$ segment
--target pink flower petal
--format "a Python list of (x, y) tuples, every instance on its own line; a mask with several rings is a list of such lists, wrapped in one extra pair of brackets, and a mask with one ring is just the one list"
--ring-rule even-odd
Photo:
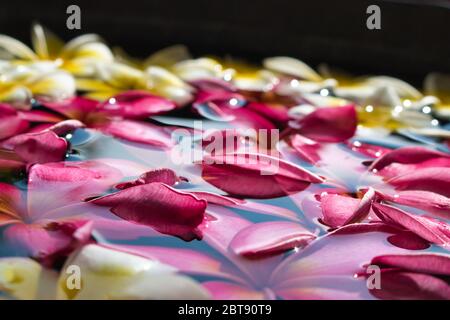
[(25, 131), (28, 127), (28, 121), (22, 118), (14, 108), (6, 104), (0, 104), (0, 140), (10, 137)]
[(57, 136), (54, 132), (50, 131), (45, 132), (25, 134), (18, 135), (9, 139), (3, 143), (3, 147), (9, 150), (13, 150), (23, 161), (30, 163), (42, 163), (60, 161), (64, 159), (66, 155), (68, 144), (66, 140)]
[(54, 123), (59, 122), (64, 120), (64, 118), (58, 115), (48, 112), (40, 110), (35, 110), (31, 109), (33, 110), (21, 110), (19, 113), (21, 118), (25, 120), (30, 122), (47, 123)]
[(403, 147), (387, 153), (373, 162), (369, 168), (369, 170), (375, 170), (379, 171), (388, 166), (395, 163), (402, 164), (419, 164), (425, 161), (434, 159), (438, 159), (443, 158), (448, 160), (450, 166), (450, 156), (444, 153), (426, 148), (422, 147)]
[(102, 162), (96, 161), (83, 161), (81, 162), (65, 162), (38, 164), (32, 166), (29, 172), (28, 179), (28, 213), (33, 220), (43, 216), (51, 211), (74, 203), (81, 202), (86, 198), (101, 194), (123, 178), (119, 170)]
[(252, 225), (242, 230), (235, 236), (230, 244), (230, 248), (237, 254), (250, 258), (259, 258), (280, 253), (297, 247), (304, 247), (310, 242), (315, 239), (315, 235), (297, 223), (289, 222), (265, 222)]
[(390, 179), (386, 182), (392, 185), (398, 190), (419, 190), (433, 192), (442, 195), (446, 197), (450, 197), (450, 188), (448, 187), (450, 184), (450, 168), (431, 167), (429, 168), (423, 168), (400, 175)]
[(38, 260), (47, 266), (51, 266), (57, 260), (65, 257), (79, 246), (85, 244), (90, 240), (92, 223), (86, 221), (66, 221), (62, 222), (56, 222), (45, 225), (28, 225), (20, 223), (14, 224), (8, 227), (3, 234), (3, 239), (10, 245), (23, 254), (30, 256)]
[(341, 226), (362, 221), (366, 218), (370, 211), (371, 204), (375, 198), (375, 191), (370, 187), (361, 200), (343, 196), (332, 194), (327, 194), (321, 197), (321, 204), (323, 216), (323, 222), (331, 227), (335, 228)]
[(393, 195), (385, 193), (381, 193), (377, 191), (377, 194), (385, 201), (393, 202), (399, 204), (421, 209), (426, 211), (430, 213), (433, 213), (441, 217), (446, 218), (450, 218), (450, 199), (437, 193), (426, 191), (414, 190), (409, 191), (402, 191), (398, 192)]
[(450, 284), (448, 277), (450, 274), (450, 256), (446, 255), (430, 254), (419, 254), (415, 255), (384, 255), (375, 257), (370, 264), (381, 267), (381, 288), (377, 290), (371, 290), (371, 294), (380, 299), (450, 299)]
[(161, 183), (150, 183), (125, 189), (113, 194), (107, 195), (90, 201), (97, 205), (110, 207), (111, 212), (126, 220), (152, 227), (161, 233), (173, 235), (177, 236), (185, 240), (191, 240), (195, 238), (201, 238), (201, 233), (197, 227), (202, 223), (207, 203), (205, 200), (200, 200), (190, 194), (181, 192)]
[(260, 154), (227, 154), (214, 157), (210, 156), (205, 156), (202, 164), (202, 176), (207, 182), (232, 195), (253, 198), (269, 198), (278, 197), (304, 190), (312, 183), (318, 183), (323, 182), (321, 178), (300, 167), (280, 159)]
[(450, 227), (445, 223), (422, 216), (417, 216), (391, 206), (374, 203), (372, 207), (376, 215), (385, 222), (392, 225), (403, 228), (412, 232), (426, 240), (432, 243), (446, 246), (450, 244)]
[(122, 139), (132, 142), (143, 143), (151, 146), (167, 148), (171, 147), (174, 143), (172, 140), (171, 135), (165, 128), (149, 123), (130, 120), (113, 120), (109, 121), (96, 123), (91, 127), (98, 129), (104, 133)]
[(181, 180), (180, 179), (173, 170), (165, 168), (161, 169), (158, 169), (146, 172), (137, 179), (133, 181), (129, 182), (122, 183), (115, 186), (118, 189), (124, 189), (135, 186), (140, 185), (146, 184), (154, 182), (160, 182), (170, 186), (174, 185)]
[(84, 121), (86, 120), (87, 115), (96, 110), (98, 103), (98, 101), (86, 98), (79, 96), (77, 96), (63, 101), (53, 102), (45, 101), (41, 101), (42, 105), (53, 111), (57, 112), (69, 118)]
[(98, 105), (98, 110), (112, 116), (120, 116), (125, 118), (140, 119), (144, 119), (156, 115), (170, 111), (176, 108), (176, 104), (162, 97), (153, 95), (145, 91), (134, 90), (121, 93)]
[(390, 152), (392, 152), (392, 149), (387, 148), (377, 145), (370, 144), (366, 143), (363, 143), (359, 141), (356, 141), (352, 142), (348, 142), (347, 144), (352, 150), (360, 153), (371, 158), (379, 158)]
[(355, 107), (352, 105), (347, 106), (324, 108), (319, 108), (312, 112), (296, 123), (298, 127), (297, 132), (306, 137), (315, 141), (322, 142), (341, 142), (351, 138), (355, 134), (357, 123), (357, 119)]

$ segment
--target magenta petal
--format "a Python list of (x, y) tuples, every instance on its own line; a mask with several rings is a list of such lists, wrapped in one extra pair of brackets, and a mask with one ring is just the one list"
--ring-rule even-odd
[(298, 247), (304, 247), (311, 241), (315, 239), (315, 235), (297, 223), (289, 222), (264, 222), (255, 224), (254, 224), (242, 230), (235, 236), (230, 244), (230, 248), (237, 254), (250, 258), (259, 258), (275, 254)]
[(162, 127), (149, 123), (130, 120), (119, 120), (121, 121), (111, 120), (113, 121), (102, 122), (94, 124), (93, 127), (101, 131), (106, 134), (112, 135), (112, 136), (132, 142), (143, 143), (152, 146), (168, 148), (174, 145), (171, 136), (171, 134)]
[(98, 101), (86, 98), (79, 96), (77, 96), (63, 101), (54, 102), (42, 101), (42, 105), (69, 118), (84, 121), (87, 115), (97, 109)]
[(47, 123), (55, 123), (64, 120), (64, 118), (59, 115), (56, 115), (52, 113), (40, 110), (36, 110), (32, 109), (33, 110), (21, 110), (19, 113), (22, 119), (23, 119), (30, 122)]
[(352, 215), (357, 209), (361, 200), (350, 197), (333, 194), (327, 194), (322, 196), (321, 197), (321, 205), (323, 217), (322, 221), (327, 225), (333, 228), (345, 225), (345, 223)]
[(209, 281), (202, 284), (210, 293), (215, 300), (262, 300), (267, 299), (263, 291), (257, 291), (242, 285), (227, 282), (219, 281)]
[(197, 227), (202, 223), (207, 203), (205, 200), (201, 200), (190, 194), (181, 192), (161, 183), (150, 183), (125, 189), (113, 194), (107, 195), (90, 201), (97, 205), (110, 207), (111, 212), (128, 221), (134, 222), (152, 227), (161, 233), (173, 235), (177, 236), (185, 240), (191, 240), (195, 238), (201, 238), (201, 233)]
[(430, 247), (430, 243), (413, 233), (409, 231), (405, 231), (388, 237), (387, 241), (397, 247), (406, 249), (411, 250), (422, 250), (426, 249)]
[(375, 257), (370, 264), (379, 266), (382, 270), (381, 283), (382, 285), (380, 290), (371, 290), (372, 295), (382, 299), (450, 299), (450, 284), (448, 278), (450, 274), (450, 256), (434, 254), (418, 254), (414, 255), (384, 255)]
[(13, 137), (4, 142), (3, 145), (6, 149), (12, 150), (24, 161), (30, 163), (42, 163), (60, 161), (64, 159), (67, 151), (68, 145), (66, 140), (57, 136), (58, 135), (51, 131), (46, 131), (46, 132), (23, 134)]
[(392, 300), (450, 300), (450, 286), (448, 282), (440, 278), (425, 274), (394, 271), (382, 272), (381, 281), (382, 284), (380, 289), (371, 289), (370, 291), (372, 295), (379, 299)]
[(10, 137), (25, 131), (28, 127), (28, 121), (22, 118), (14, 108), (6, 104), (0, 104), (0, 140)]
[(375, 170), (379, 171), (388, 166), (394, 163), (405, 164), (418, 164), (425, 161), (429, 160), (442, 158), (450, 160), (450, 156), (444, 153), (426, 148), (422, 147), (403, 147), (398, 149), (390, 151), (384, 155), (373, 162), (369, 168), (369, 170)]
[(352, 105), (347, 106), (324, 108), (319, 108), (306, 116), (298, 122), (299, 127), (297, 131), (304, 136), (318, 142), (341, 142), (351, 138), (355, 134), (357, 123), (357, 119), (355, 107)]
[(387, 181), (391, 185), (395, 186), (397, 190), (417, 190), (428, 191), (440, 194), (447, 197), (450, 197), (450, 176), (450, 168), (434, 167), (419, 169), (392, 178)]
[(155, 182), (160, 182), (170, 186), (174, 185), (181, 180), (180, 179), (173, 170), (165, 168), (161, 169), (158, 169), (147, 172), (143, 174), (137, 179), (133, 181), (129, 182), (122, 183), (115, 186), (118, 189), (124, 189), (135, 186)]
[(170, 111), (176, 108), (176, 104), (162, 97), (153, 95), (145, 91), (131, 90), (117, 95), (98, 105), (98, 110), (112, 116), (120, 116), (126, 118), (143, 119), (166, 112)]
[(445, 223), (422, 216), (417, 216), (391, 206), (374, 203), (372, 207), (376, 215), (381, 219), (388, 224), (392, 224), (395, 226), (399, 226), (416, 234), (429, 242), (445, 246), (450, 245), (450, 227)]
[(283, 196), (304, 190), (312, 183), (319, 183), (323, 181), (321, 178), (300, 167), (280, 159), (260, 154), (241, 154), (237, 153), (218, 156), (205, 156), (202, 165), (202, 176), (207, 182), (232, 195), (254, 198), (270, 198)]

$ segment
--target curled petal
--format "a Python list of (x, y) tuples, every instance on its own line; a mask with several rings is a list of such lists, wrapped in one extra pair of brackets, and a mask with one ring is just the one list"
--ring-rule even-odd
[(98, 101), (78, 96), (72, 98), (60, 101), (55, 102), (49, 101), (40, 101), (44, 106), (69, 118), (84, 121), (87, 115), (92, 112), (97, 108)]
[(76, 130), (77, 129), (84, 128), (85, 126), (83, 123), (77, 120), (66, 120), (57, 123), (53, 125), (48, 128), (49, 131), (52, 131), (59, 136), (63, 136)]
[(173, 170), (165, 168), (164, 169), (160, 169), (149, 171), (143, 174), (137, 179), (133, 181), (129, 182), (122, 183), (115, 186), (118, 189), (124, 189), (135, 186), (140, 185), (146, 184), (154, 182), (160, 182), (170, 186), (174, 185), (181, 180), (180, 179)]
[(319, 177), (298, 166), (292, 164), (283, 160), (261, 154), (228, 154), (214, 157), (210, 156), (205, 156), (202, 164), (202, 176), (205, 180), (218, 188), (227, 192), (232, 195), (254, 198), (267, 198), (278, 197), (304, 190), (312, 183), (321, 183), (323, 180)]
[(201, 233), (197, 227), (202, 223), (207, 203), (205, 200), (200, 200), (193, 195), (181, 192), (170, 187), (162, 183), (153, 183), (140, 185), (125, 189), (113, 194), (107, 195), (90, 201), (97, 205), (110, 207), (111, 212), (124, 219), (133, 222), (149, 226), (164, 234), (168, 234), (177, 236), (185, 240), (191, 240), (195, 238), (201, 238)]
[(316, 236), (297, 223), (289, 222), (265, 222), (263, 223), (254, 224), (242, 230), (235, 236), (230, 244), (230, 248), (237, 254), (250, 258), (259, 258), (280, 253), (293, 248), (306, 246), (310, 241), (314, 240)]
[(382, 220), (388, 224), (403, 228), (412, 232), (426, 240), (432, 243), (446, 246), (450, 245), (450, 227), (445, 223), (422, 216), (417, 216), (391, 206), (375, 203), (372, 207), (376, 215)]

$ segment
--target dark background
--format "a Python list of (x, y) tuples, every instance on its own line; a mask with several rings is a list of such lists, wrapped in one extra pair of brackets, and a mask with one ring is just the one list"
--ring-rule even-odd
[[(103, 36), (110, 45), (119, 45), (134, 55), (144, 57), (156, 50), (168, 45), (180, 43), (185, 44), (196, 54), (231, 54), (257, 61), (264, 56), (277, 55), (287, 55), (298, 57), (314, 66), (322, 62), (348, 69), (356, 73), (383, 73), (402, 77), (419, 85), (425, 74), (431, 71), (450, 72), (450, 1), (411, 1), (404, 0), (376, 1), (355, 0), (339, 1), (259, 0), (208, 0), (149, 0), (145, 1), (131, 0), (113, 1), (101, 0), (79, 1), (34, 1), (0, 0), (0, 32), (29, 43), (29, 29), (32, 21), (39, 21), (66, 40), (83, 33), (94, 32)], [(74, 31), (66, 29), (66, 7), (74, 3), (81, 7), (82, 30)], [(366, 26), (366, 7), (372, 3), (381, 6), (382, 30), (368, 30)]]

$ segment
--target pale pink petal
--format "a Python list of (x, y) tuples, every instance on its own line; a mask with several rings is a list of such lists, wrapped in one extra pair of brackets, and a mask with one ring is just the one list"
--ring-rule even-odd
[(252, 225), (242, 230), (235, 236), (230, 244), (230, 248), (237, 254), (250, 258), (259, 258), (280, 253), (297, 247), (304, 247), (310, 242), (315, 239), (315, 235), (297, 223), (289, 222), (280, 222), (265, 222)]
[(210, 293), (215, 300), (264, 300), (268, 298), (265, 295), (264, 291), (258, 291), (243, 285), (220, 281), (207, 281), (202, 284)]

